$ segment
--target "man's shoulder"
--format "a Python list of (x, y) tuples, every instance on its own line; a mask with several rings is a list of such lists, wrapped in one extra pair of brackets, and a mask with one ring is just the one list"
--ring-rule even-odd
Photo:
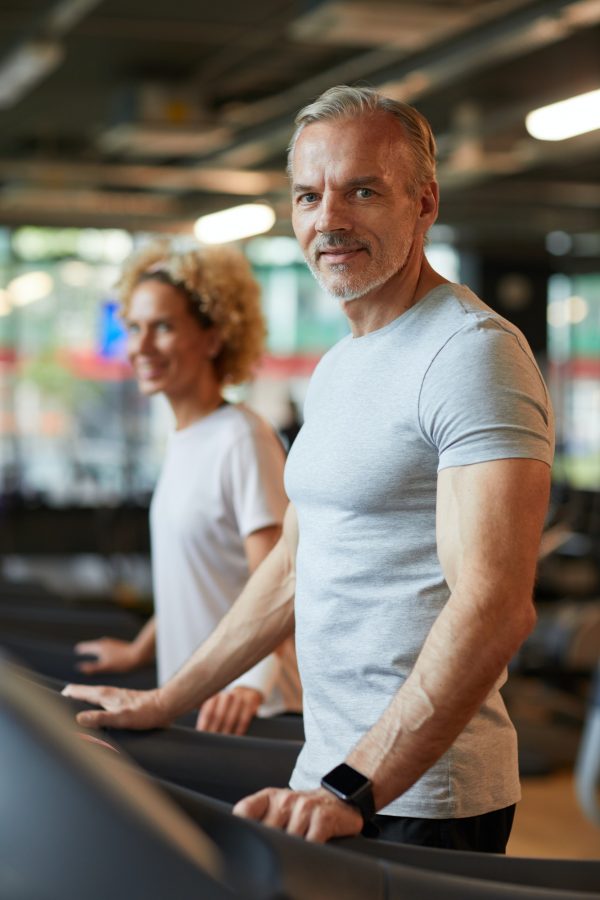
[(442, 346), (450, 339), (466, 338), (475, 332), (486, 332), (513, 335), (524, 348), (528, 344), (518, 328), (489, 306), (465, 285), (448, 283), (434, 290), (420, 305), (415, 323), (415, 328), (424, 340), (431, 339), (433, 343)]
[(434, 328), (460, 328), (487, 318), (502, 318), (466, 285), (451, 283), (446, 283), (436, 288), (427, 295), (415, 308), (418, 317), (428, 323)]

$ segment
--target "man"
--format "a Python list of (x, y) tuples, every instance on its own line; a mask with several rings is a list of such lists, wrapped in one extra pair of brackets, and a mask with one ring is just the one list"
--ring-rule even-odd
[(291, 778), (291, 790), (268, 788), (238, 802), (235, 812), (318, 842), (360, 832), (373, 815), (384, 839), (503, 853), (519, 794), (515, 735), (499, 694), (508, 661), (534, 625), (532, 594), (537, 552), (548, 499), (552, 448), (551, 410), (545, 386), (522, 335), (465, 288), (450, 284), (431, 268), (424, 255), (424, 239), (439, 210), (432, 134), (426, 121), (414, 110), (365, 89), (333, 88), (300, 113), (290, 152), (294, 230), (311, 269), (322, 286), (340, 302), (353, 332), (324, 357), (313, 376), (306, 403), (305, 424), (290, 453), (285, 481), (291, 501), (282, 539), (245, 588), (235, 607), (186, 667), (160, 691), (149, 694), (69, 688), (71, 695), (102, 703), (108, 711), (82, 714), (84, 724), (146, 727), (166, 722), (220, 688), (295, 631), (304, 698), (306, 741)]

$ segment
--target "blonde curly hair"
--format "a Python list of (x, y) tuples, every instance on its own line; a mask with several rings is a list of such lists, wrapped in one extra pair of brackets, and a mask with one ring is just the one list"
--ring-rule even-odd
[(190, 304), (190, 309), (203, 328), (215, 326), (222, 340), (221, 350), (214, 360), (215, 371), (220, 383), (238, 384), (250, 378), (263, 352), (266, 330), (260, 303), (260, 288), (245, 257), (239, 250), (224, 246), (201, 246), (185, 251), (177, 250), (174, 241), (156, 241), (144, 247), (126, 262), (117, 286), (122, 315), (126, 318), (134, 290), (142, 282), (153, 278), (172, 285), (183, 292)]

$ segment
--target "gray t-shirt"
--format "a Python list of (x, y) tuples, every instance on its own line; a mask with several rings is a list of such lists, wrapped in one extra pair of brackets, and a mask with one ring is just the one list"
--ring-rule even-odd
[[(437, 557), (435, 530), (437, 472), (441, 469), (509, 457), (535, 458), (551, 464), (553, 449), (551, 406), (545, 386), (523, 335), (464, 287), (446, 284), (437, 288), (389, 325), (359, 338), (346, 337), (321, 359), (312, 379), (305, 407), (305, 424), (292, 447), (286, 469), (286, 489), (298, 512), (300, 538), (297, 558), (296, 641), (303, 690), (306, 740), (290, 783), (297, 790), (316, 788), (322, 775), (342, 761), (383, 712), (409, 674), (430, 629), (450, 594)], [(447, 753), (409, 790), (383, 811), (393, 815), (440, 818), (477, 815), (509, 805), (519, 800), (516, 736), (498, 691), (503, 677)]]

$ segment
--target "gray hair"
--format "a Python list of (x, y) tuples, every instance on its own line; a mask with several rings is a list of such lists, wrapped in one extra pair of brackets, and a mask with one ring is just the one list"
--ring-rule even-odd
[(288, 171), (290, 175), (294, 149), (299, 136), (305, 127), (314, 122), (356, 117), (383, 112), (391, 114), (402, 125), (407, 141), (408, 148), (413, 164), (412, 178), (408, 186), (410, 191), (415, 191), (422, 185), (435, 180), (436, 166), (435, 158), (436, 150), (435, 140), (430, 126), (426, 118), (415, 108), (405, 103), (386, 97), (372, 88), (339, 85), (328, 89), (314, 101), (300, 110), (295, 119), (296, 126), (288, 148)]

